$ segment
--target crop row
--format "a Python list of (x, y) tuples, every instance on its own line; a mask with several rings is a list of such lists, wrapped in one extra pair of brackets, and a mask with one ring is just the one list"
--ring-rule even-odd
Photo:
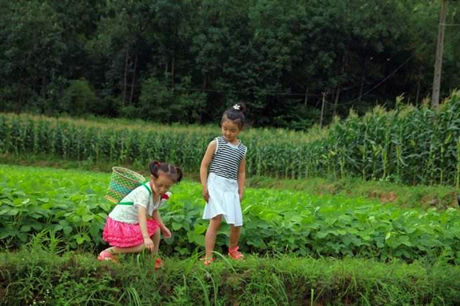
[[(352, 114), (345, 120), (335, 122), (328, 128), (321, 131), (314, 129), (307, 133), (270, 129), (249, 129), (241, 134), (243, 142), (248, 146), (247, 167), (249, 175), (257, 175), (296, 178), (315, 176), (345, 177), (356, 176), (366, 179), (380, 179), (410, 184), (448, 184), (460, 186), (460, 94), (455, 91), (437, 112), (424, 105), (418, 108), (398, 104), (397, 109), (389, 112), (377, 108), (363, 117), (358, 117)], [(188, 172), (198, 172), (201, 159), (208, 143), (219, 134), (218, 128), (204, 127), (165, 126), (150, 124), (141, 125), (137, 123), (130, 124), (125, 121), (100, 120), (101, 122), (7, 114), (0, 114), (0, 152), (14, 154), (47, 154), (65, 159), (99, 161), (143, 166), (153, 159), (164, 160), (179, 165)]]
[[(354, 256), (381, 259), (400, 258), (408, 260), (445, 256), (460, 263), (460, 211), (451, 208), (444, 211), (412, 209), (402, 209), (396, 206), (358, 198), (353, 199), (341, 196), (314, 196), (299, 192), (264, 189), (247, 189), (243, 203), (244, 224), (240, 247), (245, 252), (264, 254), (286, 253), (312, 257), (331, 256), (337, 257)], [(0, 166), (0, 240), (4, 248), (16, 248), (32, 239), (33, 235), (43, 232), (55, 238), (64, 249), (83, 249), (95, 251), (104, 247), (101, 235), (106, 215), (114, 206), (103, 198), (110, 176), (106, 174), (53, 169)], [(201, 218), (204, 202), (201, 197), (200, 185), (186, 180), (173, 188), (173, 197), (161, 210), (162, 218), (173, 233), (172, 239), (166, 240), (161, 249), (167, 255), (190, 256), (196, 251), (202, 251), (207, 222)], [(225, 252), (228, 241), (228, 229), (225, 225), (218, 235), (217, 250)]]

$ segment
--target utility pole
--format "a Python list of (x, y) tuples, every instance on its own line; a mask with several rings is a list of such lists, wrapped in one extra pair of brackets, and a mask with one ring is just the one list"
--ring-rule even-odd
[(441, 4), (440, 19), (438, 27), (438, 32), (436, 52), (434, 71), (434, 75), (432, 93), (431, 104), (433, 108), (437, 109), (439, 106), (440, 87), (442, 67), (442, 63), (444, 44), (445, 24), (447, 12), (447, 8), (448, 0), (441, 0)]

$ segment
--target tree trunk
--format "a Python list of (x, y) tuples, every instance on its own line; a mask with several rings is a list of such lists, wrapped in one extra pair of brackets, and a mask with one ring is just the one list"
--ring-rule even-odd
[(175, 77), (175, 55), (173, 55), (171, 66), (171, 88), (174, 89), (175, 83), (174, 81)]
[(202, 89), (205, 90), (207, 89), (207, 75), (208, 74), (204, 75), (203, 80), (203, 82)]
[(322, 95), (322, 104), (321, 109), (320, 124), (320, 128), (324, 127), (323, 126), (323, 120), (325, 104), (326, 94), (326, 92), (323, 92)]
[(440, 19), (438, 27), (438, 33), (437, 42), (435, 63), (434, 70), (434, 74), (432, 94), (431, 104), (433, 108), (437, 109), (439, 106), (440, 87), (442, 67), (442, 61), (444, 45), (445, 19), (446, 20), (448, 0), (442, 0), (441, 6)]
[(336, 89), (334, 104), (333, 112), (333, 116), (336, 116), (337, 114), (338, 103), (340, 95), (341, 89), (339, 85)]
[(135, 82), (136, 78), (136, 74), (138, 58), (137, 54), (136, 53), (134, 64), (133, 74), (132, 78), (131, 87), (130, 97), (129, 102), (131, 106), (132, 104), (134, 92)]
[(305, 94), (304, 102), (304, 106), (305, 108), (307, 107), (308, 99), (308, 87), (306, 87)]
[(333, 112), (333, 116), (336, 116), (337, 114), (338, 102), (340, 97), (341, 87), (341, 81), (343, 78), (345, 70), (346, 63), (347, 59), (346, 54), (343, 54), (341, 58), (342, 65), (341, 65), (339, 74), (339, 81), (336, 88), (334, 100)]
[(124, 75), (123, 82), (122, 99), (122, 103), (123, 107), (125, 105), (127, 90), (127, 85), (128, 71), (129, 53), (129, 48), (126, 52), (125, 59)]
[(362, 68), (362, 74), (360, 87), (358, 101), (361, 102), (364, 88), (365, 78), (365, 72), (366, 62), (365, 62)]
[(417, 106), (419, 103), (420, 92), (421, 82), (421, 75), (418, 75), (417, 78), (417, 82), (416, 93), (415, 102)]
[(16, 106), (16, 111), (18, 114), (21, 113), (22, 109), (22, 83), (20, 82), (17, 89), (17, 98), (18, 102)]
[(47, 81), (45, 76), (43, 75), (42, 79), (41, 90), (41, 97), (44, 99), (46, 99), (47, 85)]

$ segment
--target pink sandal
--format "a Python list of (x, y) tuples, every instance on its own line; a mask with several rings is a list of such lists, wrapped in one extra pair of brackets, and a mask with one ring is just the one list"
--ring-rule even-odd
[(237, 246), (233, 248), (229, 248), (228, 255), (234, 259), (235, 260), (240, 260), (244, 259), (244, 255), (240, 252), (238, 251), (239, 247), (240, 246)]
[(105, 251), (100, 252), (99, 256), (97, 258), (98, 260), (103, 261), (109, 261), (118, 262), (118, 261), (117, 257), (108, 251), (104, 250)]

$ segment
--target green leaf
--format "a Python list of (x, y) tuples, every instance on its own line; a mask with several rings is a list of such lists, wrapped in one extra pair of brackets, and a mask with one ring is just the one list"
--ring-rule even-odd
[(173, 222), (172, 224), (172, 228), (175, 232), (176, 231), (182, 228), (182, 224), (175, 222)]
[(84, 233), (80, 233), (74, 236), (75, 241), (76, 239), (77, 244), (81, 245), (82, 244), (86, 241), (91, 241), (89, 236), (87, 235), (89, 234)]
[(208, 226), (202, 225), (196, 225), (193, 231), (195, 232), (193, 233), (199, 234), (203, 234), (205, 231), (206, 233), (207, 227)]
[(73, 227), (68, 226), (64, 226), (63, 229), (64, 234), (67, 236), (71, 233), (73, 229), (71, 228)]
[(14, 216), (18, 215), (19, 211), (19, 210), (14, 208), (12, 209), (8, 209), (6, 214), (12, 216)]
[(83, 222), (88, 222), (94, 219), (94, 215), (86, 214), (88, 215), (84, 215), (82, 218)]
[(21, 225), (20, 231), (23, 232), (29, 232), (31, 228), (31, 226), (29, 225), (23, 225), (22, 227)]
[(29, 203), (30, 201), (30, 199), (28, 198), (24, 200), (20, 203), (24, 205)]
[(205, 243), (204, 237), (205, 239), (204, 235), (194, 233), (193, 231), (189, 231), (187, 234), (188, 240), (191, 244), (192, 243), (196, 244), (202, 247), (204, 247), (204, 241)]

